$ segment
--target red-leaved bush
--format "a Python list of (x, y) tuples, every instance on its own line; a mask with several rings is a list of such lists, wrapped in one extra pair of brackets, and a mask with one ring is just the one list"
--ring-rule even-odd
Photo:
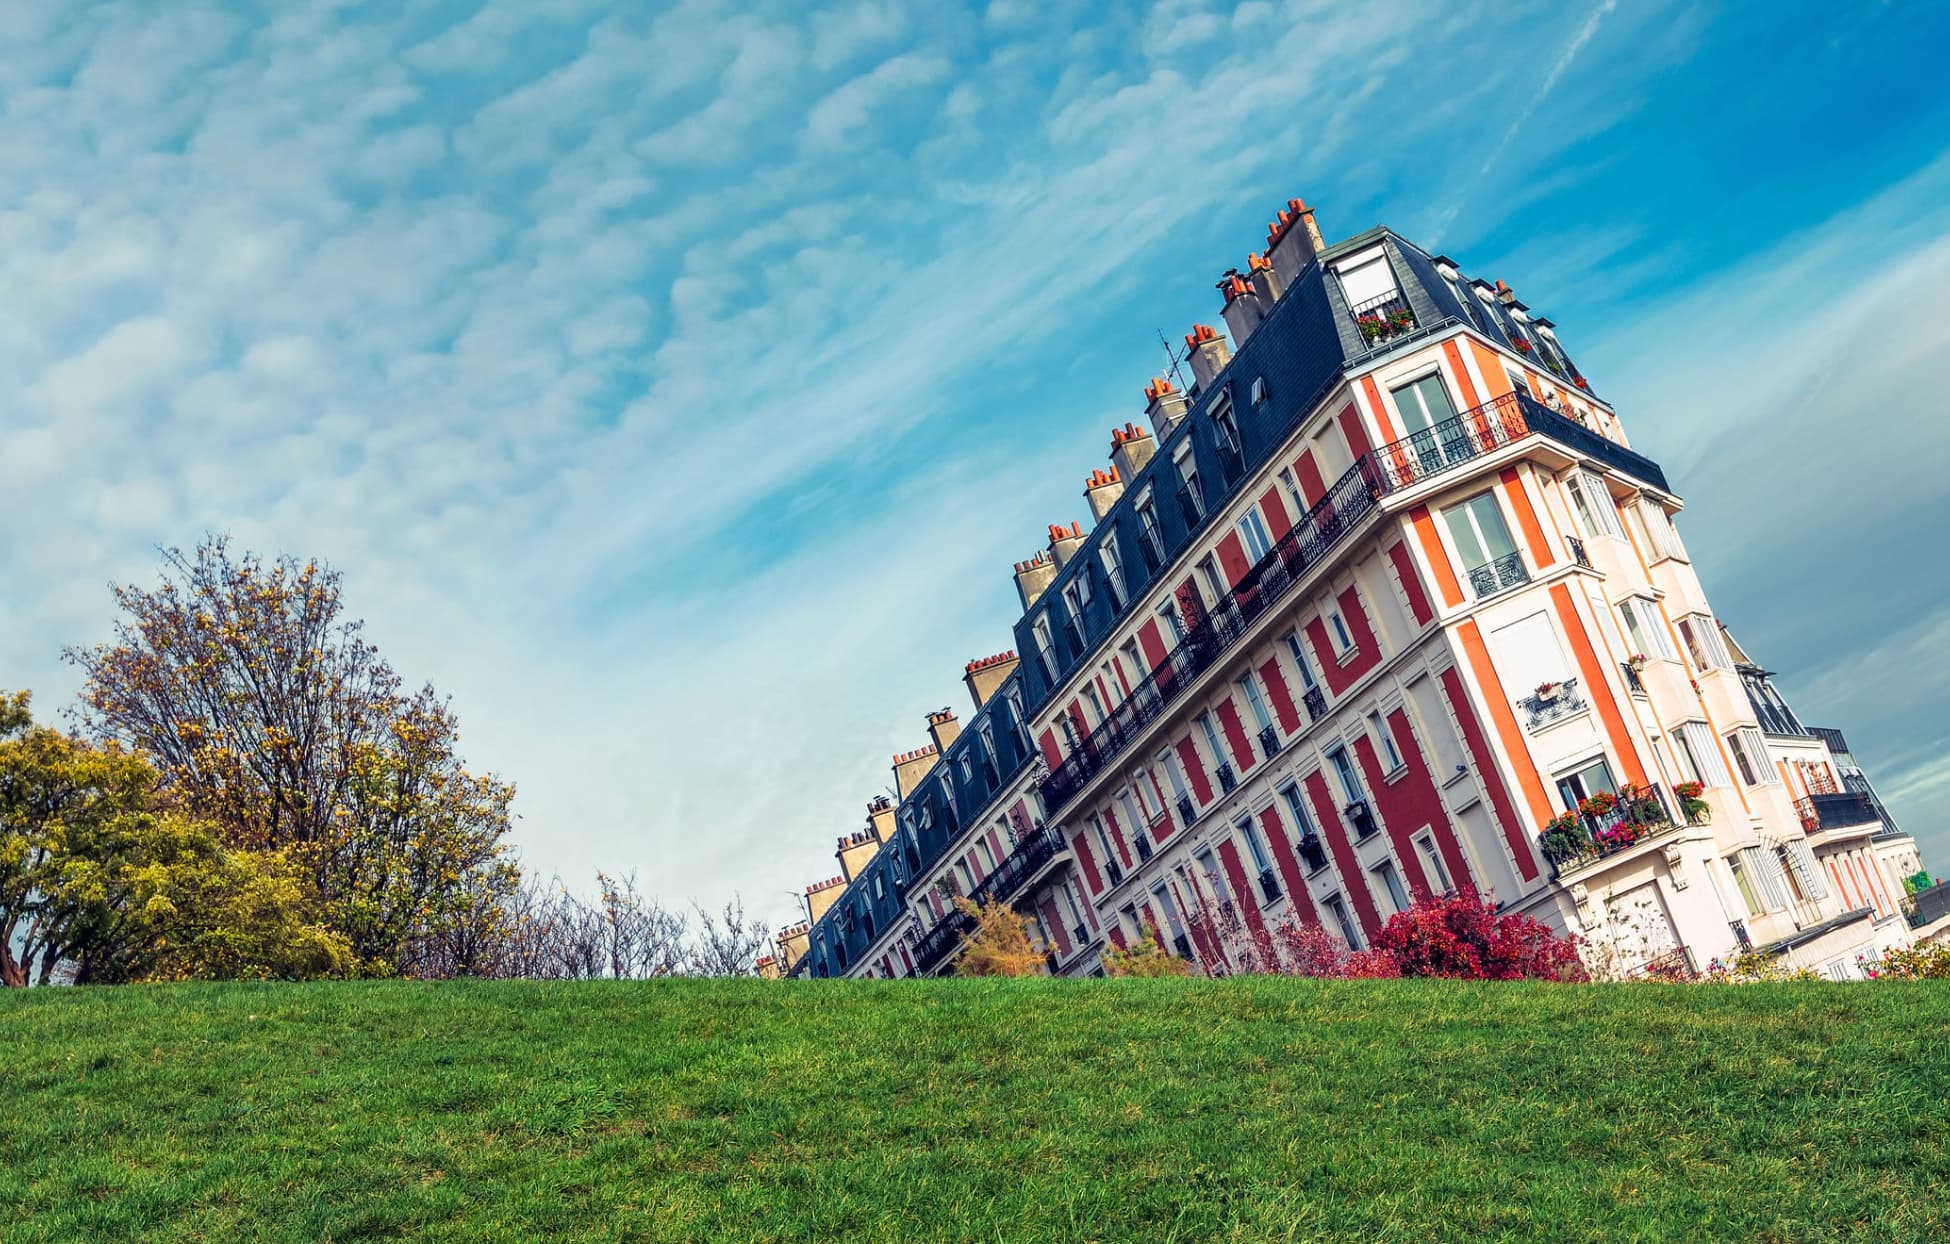
[(1374, 951), (1390, 955), (1403, 976), (1496, 980), (1537, 979), (1580, 981), (1589, 979), (1574, 942), (1527, 915), (1497, 912), (1493, 903), (1473, 896), (1460, 895), (1426, 899), (1391, 917), (1374, 940)]

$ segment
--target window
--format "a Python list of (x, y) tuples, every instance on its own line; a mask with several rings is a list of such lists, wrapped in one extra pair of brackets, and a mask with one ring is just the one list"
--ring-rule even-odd
[(1199, 727), (1215, 764), (1224, 764), (1226, 757), (1210, 713), (1201, 712), (1196, 719), (1196, 723)]
[(1442, 511), (1444, 521), (1475, 596), (1481, 599), (1528, 581), (1528, 577), (1497, 503), (1493, 489)]
[(1259, 689), (1257, 676), (1250, 672), (1238, 682), (1257, 726), (1262, 731), (1272, 729), (1273, 721)]
[(1256, 564), (1267, 556), (1271, 548), (1271, 540), (1260, 514), (1256, 508), (1248, 509), (1237, 525), (1238, 530), (1250, 561)]
[(1763, 738), (1759, 731), (1752, 727), (1741, 727), (1724, 737), (1743, 782), (1749, 786), (1778, 784), (1775, 773), (1768, 761)]
[(1126, 697), (1116, 666), (1116, 660), (1114, 656), (1102, 662), (1100, 666), (1100, 676), (1111, 705), (1121, 703)]
[(1568, 477), (1565, 486), (1582, 528), (1589, 538), (1607, 537), (1614, 539), (1624, 539), (1624, 533), (1619, 521), (1617, 508), (1605, 484), (1595, 476), (1580, 470)]
[(1296, 524), (1306, 515), (1308, 509), (1291, 469), (1283, 468), (1278, 473), (1279, 482), (1285, 490), (1293, 510)]
[(1689, 768), (1689, 776), (1709, 787), (1723, 787), (1732, 785), (1731, 779), (1722, 763), (1713, 733), (1704, 722), (1689, 721), (1681, 724), (1673, 734), (1683, 763)]
[(1357, 648), (1343, 617), (1338, 609), (1329, 609), (1326, 615), (1326, 620), (1335, 642), (1338, 656), (1343, 660), (1352, 655)]
[(1264, 376), (1253, 378), (1249, 391), (1251, 404), (1256, 407), (1264, 403), (1268, 392)]
[(1083, 626), (1084, 608), (1089, 598), (1083, 579), (1080, 577), (1063, 589), (1062, 596), (1067, 611), (1066, 628), (1076, 651), (1081, 652), (1087, 647)]
[(1132, 800), (1130, 788), (1119, 791), (1115, 797), (1115, 801), (1126, 825), (1134, 838), (1142, 833), (1143, 826), (1147, 823), (1140, 815)]
[(1684, 550), (1670, 517), (1663, 507), (1651, 501), (1641, 500), (1633, 509), (1637, 514), (1655, 560), (1668, 558), (1686, 560)]
[(1127, 589), (1123, 576), (1122, 564), (1118, 555), (1115, 533), (1106, 536), (1099, 551), (1099, 557), (1113, 611), (1122, 612), (1127, 598)]
[(985, 872), (992, 872), (996, 866), (996, 859), (986, 836), (976, 838), (977, 853), (982, 862)]
[(1224, 876), (1215, 858), (1210, 850), (1201, 850), (1196, 857), (1196, 866), (1219, 902), (1223, 904), (1232, 901)]
[(1384, 774), (1392, 774), (1402, 769), (1405, 763), (1382, 716), (1377, 712), (1370, 712), (1368, 716), (1368, 723), (1371, 731), (1377, 741), (1385, 765)]
[(1827, 897), (1828, 891), (1820, 869), (1804, 840), (1774, 843), (1775, 854), (1782, 868), (1782, 874), (1791, 892), (1797, 901), (1806, 902), (1818, 901)]
[(1165, 554), (1164, 536), (1156, 513), (1152, 491), (1148, 486), (1133, 505), (1143, 534), (1142, 547), (1147, 554), (1151, 569), (1155, 570), (1163, 561)]
[(885, 885), (884, 876), (877, 872), (874, 877), (874, 883), (873, 887), (874, 897), (876, 901), (885, 899)]
[(1087, 723), (1093, 727), (1101, 724), (1106, 716), (1102, 702), (1094, 682), (1085, 681), (1081, 689), (1081, 697), (1087, 710), (1086, 717)]
[(1311, 691), (1317, 688), (1317, 680), (1298, 631), (1287, 634), (1285, 642), (1300, 674), (1303, 690)]
[(1453, 888), (1445, 866), (1431, 834), (1426, 833), (1415, 839), (1428, 873), (1438, 883), (1437, 888), (1444, 894), (1449, 893)]
[(1361, 786), (1353, 764), (1345, 748), (1337, 746), (1327, 754), (1327, 758), (1334, 769), (1346, 803), (1354, 803), (1365, 800), (1365, 792)]
[(1411, 904), (1392, 861), (1384, 860), (1371, 871), (1386, 895), (1395, 912), (1405, 911)]
[(1266, 846), (1258, 829), (1250, 817), (1244, 817), (1235, 823), (1235, 828), (1244, 842), (1263, 896), (1269, 902), (1277, 900), (1282, 894)]
[[(1087, 823), (1092, 837), (1106, 860), (1114, 866), (1120, 857), (1114, 850), (1103, 824), (1094, 813), (1087, 817)], [(1116, 883), (1114, 878), (1112, 884)]]
[(1235, 416), (1229, 396), (1222, 394), (1214, 404), (1210, 416), (1216, 432), (1217, 442), (1222, 454), (1237, 455), (1241, 447)]
[(1676, 625), (1696, 669), (1702, 673), (1714, 670), (1730, 670), (1734, 667), (1725, 647), (1717, 625), (1708, 615), (1690, 614), (1680, 618)]
[(1310, 835), (1314, 835), (1316, 831), (1306, 808), (1304, 799), (1298, 784), (1289, 784), (1281, 788), (1280, 795), (1287, 807), (1289, 816), (1293, 823), (1297, 837), (1303, 839)]
[(1039, 658), (1047, 681), (1052, 684), (1056, 683), (1058, 667), (1053, 639), (1047, 612), (1038, 615), (1032, 624), (1032, 631), (1037, 645)]
[(1130, 676), (1134, 684), (1141, 683), (1147, 675), (1147, 669), (1141, 657), (1138, 642), (1134, 639), (1125, 642), (1122, 648), (1122, 653)]
[(1175, 602), (1168, 599), (1157, 607), (1156, 613), (1174, 647), (1185, 639), (1185, 629)]
[(1760, 900), (1754, 879), (1743, 862), (1740, 853), (1726, 858), (1727, 863), (1747, 911), (1750, 916), (1761, 916), (1768, 910)]
[(1229, 589), (1213, 557), (1208, 554), (1197, 563), (1197, 580), (1208, 610), (1215, 609), (1230, 596)]
[(1638, 597), (1631, 597), (1618, 603), (1619, 612), (1636, 655), (1669, 659), (1675, 658), (1676, 654), (1654, 602)]
[(1409, 434), (1418, 451), (1425, 448), (1438, 449), (1438, 441), (1444, 439), (1433, 434), (1436, 428), (1456, 416), (1456, 411), (1439, 374), (1432, 373), (1408, 384), (1390, 390), (1390, 394)]
[(1358, 933), (1351, 919), (1345, 903), (1339, 894), (1328, 896), (1322, 903), (1333, 918), (1343, 940), (1350, 949), (1361, 949), (1361, 943)]
[(1189, 798), (1188, 792), (1179, 770), (1177, 759), (1168, 747), (1156, 756), (1156, 766), (1166, 774), (1174, 802), (1182, 802)]
[(1600, 757), (1559, 778), (1556, 782), (1557, 791), (1563, 807), (1567, 810), (1574, 810), (1583, 801), (1599, 793), (1615, 794), (1617, 789), (1607, 762)]
[(1131, 789), (1134, 793), (1145, 824), (1155, 823), (1161, 810), (1155, 801), (1156, 796), (1155, 788), (1141, 771), (1131, 777)]
[(1520, 372), (1506, 366), (1506, 374), (1511, 383), (1513, 392), (1522, 395), (1531, 395), (1531, 388), (1525, 376)]
[(1020, 749), (1025, 755), (1032, 750), (1028, 725), (1020, 690), (1012, 686), (1005, 696)]
[(1397, 283), (1384, 251), (1378, 246), (1351, 257), (1335, 269), (1349, 308), (1359, 313), (1373, 303), (1384, 302), (1399, 295)]
[(1203, 521), (1205, 510), (1192, 443), (1188, 440), (1180, 445), (1173, 455), (1173, 462), (1181, 482), (1181, 502), (1184, 507), (1188, 526), (1194, 526)]

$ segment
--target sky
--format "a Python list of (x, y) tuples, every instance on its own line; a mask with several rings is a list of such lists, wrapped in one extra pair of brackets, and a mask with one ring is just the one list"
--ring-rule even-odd
[(0, 18), (0, 687), (30, 687), (50, 717), (78, 690), (60, 649), (109, 637), (112, 582), (154, 582), (158, 550), (223, 530), (248, 549), (320, 557), (344, 572), (346, 601), (399, 670), (452, 696), (469, 761), (518, 784), (516, 844), (526, 867), (583, 885), (601, 867), (678, 903), (732, 895), (782, 923), (890, 778), (890, 754), (922, 744), (926, 711), (967, 705), (962, 664), (1011, 645), (1013, 563), (1043, 546), (1048, 524), (1089, 518), (1080, 491), (1164, 360), (1157, 337), (1220, 321), (1215, 281), (1256, 249), (1277, 206), (1303, 195), (1331, 241), (1384, 222), (1552, 316), (1572, 354), (1689, 502), (1679, 522), (1716, 610), (1810, 722), (1841, 726), (1931, 865), (1950, 873), (1950, 436), (1941, 395), (1950, 357), (1950, 96), (1939, 87), (1950, 6), (1917, 4), (1065, 3), (615, 6), (571, 0), (343, 3), (4, 5)]

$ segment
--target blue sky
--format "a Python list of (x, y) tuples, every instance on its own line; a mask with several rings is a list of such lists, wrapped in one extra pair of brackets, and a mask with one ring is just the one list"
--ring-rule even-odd
[(1937, 84), (1950, 15), (1942, 5), (1123, 4), (651, 6), (527, 3), (7, 6), (0, 20), (0, 410), (0, 685), (31, 686), (49, 710), (75, 691), (59, 646), (106, 637), (110, 580), (149, 578), (156, 547), (227, 529), (246, 545), (328, 558), (394, 663), (454, 696), (470, 757), (520, 784), (518, 843), (529, 866), (579, 879), (604, 866), (677, 900), (737, 891), (780, 920), (800, 885), (834, 872), (831, 851), (935, 707), (964, 704), (961, 663), (1009, 644), (1012, 562), (1039, 548), (1046, 525), (1087, 517), (1080, 489), (1162, 360), (1155, 334), (1219, 320), (1214, 281), (1259, 245), (1276, 205), (1303, 194), (1332, 238), (1385, 221), (1542, 309), (1690, 502), (1682, 525), (1717, 609), (1811, 720), (1844, 727), (1934, 864), (1950, 872), (1950, 569), (1941, 374), (1950, 363), (1950, 97)]

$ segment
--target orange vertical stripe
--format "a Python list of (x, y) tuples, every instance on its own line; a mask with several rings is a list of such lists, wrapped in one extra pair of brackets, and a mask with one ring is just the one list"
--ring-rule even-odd
[(1384, 444), (1398, 440), (1403, 434), (1395, 429), (1388, 415), (1386, 407), (1382, 401), (1372, 376), (1361, 376), (1361, 384), (1374, 418), (1374, 422), (1379, 431)]
[(1475, 620), (1471, 618), (1464, 621), (1455, 632), (1485, 700), (1506, 754), (1522, 788), (1536, 825), (1540, 826), (1552, 817), (1552, 808), (1540, 776), (1530, 756), (1526, 739), (1515, 718), (1510, 701), (1490, 660), (1486, 645)]
[(1564, 583), (1560, 582), (1550, 587), (1550, 595), (1566, 633), (1570, 639), (1587, 695), (1597, 706), (1607, 734), (1633, 785), (1646, 785), (1645, 770), (1637, 749), (1628, 733), (1615, 696), (1606, 680), (1587, 632)]
[(1515, 512), (1525, 540), (1530, 543), (1533, 560), (1540, 569), (1552, 565), (1555, 559), (1551, 554), (1540, 523), (1518, 472), (1513, 468), (1506, 468), (1499, 475)]
[(1463, 600), (1460, 584), (1436, 530), (1428, 506), (1416, 506), (1408, 514), (1423, 551), (1429, 562), (1445, 607), (1453, 607)]
[(1443, 344), (1444, 351), (1456, 376), (1466, 408), (1473, 408), (1481, 404), (1484, 399), (1479, 397), (1463, 360), (1455, 338), (1451, 338)]

